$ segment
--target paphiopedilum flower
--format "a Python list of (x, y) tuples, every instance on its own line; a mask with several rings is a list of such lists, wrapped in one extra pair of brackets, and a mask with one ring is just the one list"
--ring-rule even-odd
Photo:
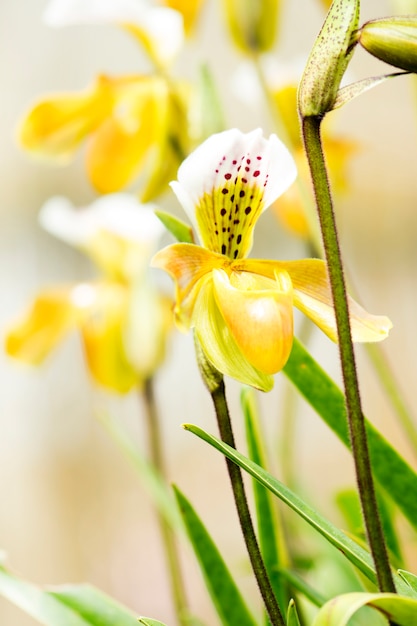
[[(19, 128), (19, 140), (23, 148), (35, 156), (57, 163), (65, 164), (71, 160), (83, 142), (87, 140), (86, 159), (87, 172), (92, 185), (101, 193), (119, 192), (142, 174), (142, 200), (146, 202), (163, 192), (175, 173), (187, 144), (189, 135), (187, 113), (189, 89), (181, 84), (154, 74), (116, 77), (101, 75), (87, 89), (78, 92), (53, 94), (39, 100), (25, 116)], [(166, 8), (156, 9), (135, 0), (116, 0), (96, 1), (56, 0), (49, 5), (46, 15), (48, 23), (60, 25), (85, 21), (113, 21), (137, 30), (140, 18), (154, 20), (154, 11), (165, 11), (181, 21), (181, 17), (176, 11)], [(161, 39), (167, 47), (175, 29), (170, 20), (160, 19), (157, 12), (155, 24), (162, 30)], [(164, 33), (164, 23), (168, 32)]]
[(6, 349), (9, 355), (32, 365), (39, 365), (70, 332), (76, 330), (80, 332), (88, 368), (94, 380), (100, 385), (112, 390), (124, 393), (139, 385), (153, 374), (162, 361), (171, 317), (171, 302), (157, 291), (149, 279), (148, 264), (163, 228), (150, 206), (140, 206), (135, 198), (126, 194), (116, 194), (101, 198), (85, 209), (75, 209), (66, 198), (53, 198), (43, 208), (40, 214), (41, 223), (50, 233), (79, 248), (91, 257), (101, 271), (101, 277), (94, 281), (61, 285), (43, 290), (35, 299), (23, 317), (11, 327), (6, 336)]
[[(293, 338), (293, 305), (301, 310), (334, 341), (338, 338), (325, 262), (317, 259), (294, 261), (257, 260), (246, 258), (251, 248), (253, 231), (260, 214), (293, 182), (296, 175), (295, 163), (287, 149), (274, 134), (266, 140), (259, 129), (247, 134), (233, 129), (212, 136), (197, 148), (180, 166), (177, 181), (172, 183), (174, 191), (198, 232), (202, 245), (178, 243), (161, 250), (154, 256), (152, 264), (167, 271), (176, 281), (175, 319), (179, 328), (186, 331), (193, 328), (207, 358), (217, 370), (242, 382), (266, 391), (273, 387), (273, 375), (285, 365), (291, 351)], [(386, 336), (391, 324), (387, 317), (370, 315), (350, 299), (352, 335), (355, 341), (379, 341)]]

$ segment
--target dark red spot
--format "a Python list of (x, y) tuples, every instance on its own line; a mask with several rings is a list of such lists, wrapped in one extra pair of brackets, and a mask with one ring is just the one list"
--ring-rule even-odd
[(225, 208), (222, 208), (220, 212), (220, 213), (223, 217), (226, 213), (227, 212)]
[(233, 165), (236, 165), (237, 163), (236, 159), (235, 161), (234, 159), (232, 162)]
[(252, 209), (251, 208), (250, 206), (245, 209), (245, 214), (248, 215), (250, 214)]
[(230, 199), (233, 204), (234, 201), (234, 195), (233, 193)]
[(235, 225), (240, 223), (240, 220), (239, 219), (235, 219), (237, 220), (233, 220), (235, 221), (233, 222)]
[(250, 164), (251, 160), (249, 158), (247, 159), (246, 160), (247, 164)]
[(225, 161), (226, 160), (226, 156), (223, 156), (222, 159), (222, 161)]
[(216, 168), (215, 173), (219, 173), (219, 170), (217, 169)]
[(262, 156), (257, 156), (257, 158), (256, 156), (257, 160), (261, 160), (262, 158)]
[(245, 191), (243, 190), (241, 190), (239, 194), (239, 195), (241, 198), (245, 196)]
[(260, 175), (260, 171), (259, 170), (255, 170), (253, 174), (254, 177), (258, 177)]
[(242, 178), (242, 182), (245, 183), (247, 183), (247, 179), (246, 178)]
[(227, 188), (223, 188), (222, 191), (223, 194), (227, 194), (229, 192)]
[(238, 173), (240, 171), (241, 167), (240, 165), (237, 169)]
[(226, 252), (226, 245), (224, 244), (222, 244), (222, 254), (225, 254)]
[(237, 244), (240, 244), (242, 239), (242, 235), (240, 233), (237, 238)]
[(250, 169), (247, 165), (245, 168), (246, 173), (247, 172), (251, 171), (250, 170)]
[(231, 173), (227, 173), (224, 175), (225, 179), (229, 180), (231, 177)]
[(234, 259), (236, 259), (238, 255), (238, 249), (236, 249), (234, 253)]
[(226, 228), (224, 227), (223, 226), (222, 232), (225, 233), (226, 232)]
[(218, 230), (215, 230), (215, 234), (218, 235), (219, 234)]

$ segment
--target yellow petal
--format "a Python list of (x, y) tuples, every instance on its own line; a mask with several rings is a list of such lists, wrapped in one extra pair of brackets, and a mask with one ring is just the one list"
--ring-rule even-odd
[(245, 0), (224, 0), (226, 14), (229, 28), (235, 44), (239, 49), (248, 54), (252, 55), (253, 53), (266, 52), (272, 48), (275, 42), (277, 27), (279, 20), (279, 0), (264, 0), (261, 2), (248, 2)]
[(207, 358), (218, 371), (237, 380), (242, 383), (252, 386), (263, 391), (270, 391), (273, 386), (273, 377), (261, 372), (251, 365), (242, 353), (229, 330), (217, 305), (214, 290), (213, 280), (206, 281), (199, 291), (193, 316), (196, 335)]
[(175, 10), (181, 13), (183, 17), (185, 33), (189, 35), (193, 28), (200, 12), (203, 4), (204, 0), (164, 0), (164, 4), (170, 8)]
[(87, 150), (87, 169), (91, 182), (100, 193), (109, 193), (117, 191), (129, 184), (138, 174), (151, 147), (158, 139), (161, 111), (165, 111), (166, 105), (163, 98), (165, 92), (161, 90), (161, 80), (150, 78), (141, 79), (121, 84), (117, 94), (117, 102), (112, 115), (102, 123), (92, 138)]
[(33, 107), (24, 119), (19, 130), (19, 140), (24, 149), (44, 158), (57, 159), (68, 161), (86, 136), (96, 129), (110, 111), (112, 106), (112, 91), (110, 83), (105, 77), (100, 77), (94, 86), (82, 92), (76, 93), (61, 94), (45, 99)]
[(277, 272), (275, 280), (246, 272), (232, 273), (230, 277), (222, 270), (213, 270), (213, 278), (217, 303), (229, 330), (245, 358), (259, 370), (267, 374), (274, 374), (283, 368), (291, 351), (293, 336), (292, 284), (287, 272)]
[[(291, 278), (294, 290), (294, 305), (306, 315), (327, 335), (334, 341), (337, 341), (337, 330), (331, 293), (327, 273), (326, 265), (323, 261), (316, 259), (306, 259), (297, 261), (276, 261), (248, 260), (231, 264), (234, 270), (245, 270), (261, 274), (272, 278), (276, 271), (286, 270)], [(352, 338), (356, 342), (373, 342), (380, 341), (386, 338), (392, 325), (391, 321), (385, 316), (378, 316), (370, 314), (351, 298), (348, 297)]]
[(89, 371), (96, 382), (106, 388), (121, 393), (126, 393), (139, 383), (140, 379), (133, 366), (128, 359), (125, 344), (125, 332), (129, 308), (129, 295), (128, 290), (118, 285), (113, 285), (109, 283), (98, 286), (95, 293), (95, 298), (84, 317), (81, 327), (84, 349)]
[(211, 269), (225, 267), (225, 258), (197, 245), (177, 243), (167, 247), (158, 252), (152, 259), (151, 265), (164, 270), (170, 274), (176, 283), (176, 302), (175, 311), (177, 324), (181, 330), (188, 331), (191, 324), (191, 319), (196, 299), (203, 283), (211, 279)]
[(63, 287), (43, 292), (37, 297), (23, 317), (10, 328), (6, 334), (5, 343), (6, 352), (11, 356), (31, 365), (38, 365), (44, 360), (69, 331), (76, 326), (80, 316), (77, 308), (72, 300), (72, 293), (73, 287)]

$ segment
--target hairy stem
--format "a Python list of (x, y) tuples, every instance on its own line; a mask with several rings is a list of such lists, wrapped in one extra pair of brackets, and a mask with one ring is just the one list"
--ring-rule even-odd
[[(281, 613), (268, 576), (255, 533), (249, 509), (240, 468), (232, 461), (226, 459), (228, 471), (232, 486), (236, 506), (242, 531), (253, 570), (272, 626), (285, 626), (285, 622)], [(235, 448), (235, 441), (225, 394), (224, 380), (221, 380), (215, 388), (210, 390), (216, 413), (221, 439), (230, 446)]]
[(396, 592), (388, 558), (387, 550), (377, 505), (364, 420), (361, 404), (354, 352), (350, 327), (349, 314), (345, 282), (327, 173), (322, 147), (320, 133), (321, 119), (317, 117), (307, 117), (302, 120), (303, 138), (314, 187), (331, 287), (336, 319), (340, 354), (350, 435), (357, 482), (368, 540), (375, 566), (379, 589), (384, 592)]

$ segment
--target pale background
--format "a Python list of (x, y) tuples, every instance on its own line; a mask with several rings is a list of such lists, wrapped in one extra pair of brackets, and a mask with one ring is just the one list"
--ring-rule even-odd
[[(27, 369), (0, 355), (0, 502), (0, 547), (7, 553), (7, 564), (24, 578), (42, 584), (90, 581), (140, 613), (174, 624), (152, 507), (138, 479), (94, 417), (96, 409), (105, 408), (123, 422), (141, 446), (142, 434), (140, 401), (134, 394), (125, 398), (111, 397), (92, 388), (84, 366), (78, 338), (72, 336), (40, 370)], [(0, 322), (3, 331), (42, 286), (88, 276), (91, 270), (84, 258), (40, 230), (36, 215), (43, 202), (53, 194), (68, 195), (75, 204), (87, 203), (96, 197), (85, 178), (82, 155), (70, 166), (57, 170), (34, 162), (17, 149), (13, 133), (20, 116), (35, 98), (47, 92), (83, 88), (101, 71), (115, 74), (146, 70), (146, 64), (134, 42), (114, 26), (84, 26), (53, 31), (40, 22), (45, 0), (3, 0), (0, 6), (0, 108), (0, 291), (1, 295)], [(384, 347), (407, 401), (417, 414), (415, 399), (417, 336), (415, 317), (417, 305), (417, 193), (416, 170), (417, 144), (417, 97), (408, 78), (388, 82), (346, 106), (337, 117), (337, 128), (359, 140), (363, 147), (350, 168), (352, 192), (336, 206), (344, 254), (363, 305), (373, 312), (389, 315), (395, 325)], [(186, 493), (206, 522), (255, 607), (259, 601), (248, 574), (222, 457), (180, 428), (188, 420), (216, 434), (213, 412), (196, 370), (191, 336), (174, 336), (167, 360), (158, 377), (158, 401), (162, 412), (172, 480)], [(340, 524), (332, 499), (338, 488), (353, 484), (352, 465), (344, 448), (304, 404), (300, 404), (296, 451), (303, 494), (308, 500)], [(230, 88), (231, 77), (241, 59), (227, 39), (219, 1), (208, 0), (194, 43), (187, 46), (176, 67), (176, 74), (194, 78), (198, 63), (208, 59), (226, 105), (229, 124), (247, 130), (262, 125), (267, 133), (273, 130), (264, 111), (254, 110), (235, 100)], [(307, 54), (324, 17), (318, 0), (284, 0), (279, 53), (284, 61)], [(413, 463), (411, 452), (371, 371), (363, 348), (357, 350), (366, 413)], [(302, 244), (285, 235), (272, 215), (266, 214), (258, 225), (254, 255), (293, 259), (304, 254)], [(209, 624), (217, 624), (191, 551), (184, 546), (184, 561), (193, 610)], [(260, 399), (272, 450), (278, 446), (283, 378), (278, 375), (276, 389)], [(316, 333), (311, 345), (315, 357), (339, 381), (336, 348)], [(384, 72), (387, 68), (358, 50), (351, 69), (353, 78)], [(29, 626), (35, 623), (9, 604), (0, 599), (0, 625)], [(392, 7), (388, 1), (364, 0), (361, 20), (390, 14)], [(239, 441), (241, 437), (238, 386), (231, 382), (228, 391)], [(417, 546), (410, 544), (410, 563), (416, 563)]]

